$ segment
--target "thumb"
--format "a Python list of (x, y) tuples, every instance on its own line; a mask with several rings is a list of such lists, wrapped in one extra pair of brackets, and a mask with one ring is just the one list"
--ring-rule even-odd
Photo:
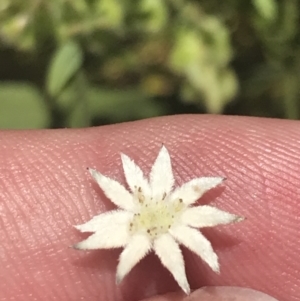
[(164, 295), (153, 297), (146, 301), (196, 301), (200, 300), (207, 301), (277, 301), (279, 300), (270, 296), (258, 291), (246, 288), (238, 287), (230, 287), (220, 286), (218, 287), (206, 287), (196, 290), (191, 294), (187, 296), (182, 293), (172, 293)]

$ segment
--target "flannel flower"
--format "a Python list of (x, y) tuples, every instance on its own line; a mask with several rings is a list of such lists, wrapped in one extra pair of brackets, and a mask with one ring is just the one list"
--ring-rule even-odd
[(75, 226), (80, 232), (89, 232), (94, 233), (86, 239), (74, 245), (76, 249), (88, 250), (95, 249), (106, 249), (124, 247), (120, 257), (116, 275), (117, 283), (121, 282), (136, 264), (152, 250), (157, 254), (162, 263), (171, 273), (184, 292), (189, 295), (190, 289), (186, 276), (183, 256), (178, 243), (182, 244), (195, 253), (214, 271), (219, 273), (219, 267), (218, 258), (210, 243), (196, 228), (209, 227), (241, 221), (243, 218), (207, 205), (201, 206), (193, 206), (198, 199), (207, 191), (219, 185), (225, 179), (221, 177), (207, 177), (195, 178), (179, 187), (174, 189), (174, 180), (169, 153), (163, 145), (151, 170), (148, 181), (139, 167), (128, 156), (121, 154), (122, 163), (126, 179), (130, 192), (118, 182), (105, 176), (93, 169), (89, 169), (92, 176), (99, 185), (107, 197), (119, 208), (96, 216), (84, 224)]

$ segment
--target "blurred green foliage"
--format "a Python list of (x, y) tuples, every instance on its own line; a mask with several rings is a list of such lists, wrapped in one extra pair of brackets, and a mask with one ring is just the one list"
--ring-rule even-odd
[(0, 0), (0, 128), (78, 127), (132, 120), (154, 116), (186, 112), (200, 112), (249, 115), (300, 119), (300, 19), (300, 0), (229, 0), (225, 1), (209, 0), (54, 0)]

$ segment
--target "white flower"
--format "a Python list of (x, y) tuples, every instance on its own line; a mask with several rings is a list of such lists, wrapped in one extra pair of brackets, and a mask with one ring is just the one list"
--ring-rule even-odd
[(208, 227), (240, 221), (244, 218), (242, 218), (210, 206), (192, 206), (204, 193), (220, 184), (225, 179), (221, 177), (206, 177), (196, 178), (179, 187), (174, 189), (174, 180), (169, 153), (163, 145), (150, 173), (149, 182), (144, 176), (142, 171), (128, 156), (121, 154), (124, 172), (130, 192), (116, 181), (105, 176), (93, 169), (89, 169), (91, 174), (108, 198), (119, 208), (96, 216), (86, 223), (75, 227), (82, 232), (93, 232), (93, 234), (83, 241), (76, 244), (73, 248), (86, 250), (93, 249), (104, 249), (125, 247), (120, 256), (116, 277), (118, 283), (126, 276), (137, 263), (153, 249), (165, 267), (169, 270), (184, 292), (188, 294), (190, 289), (186, 276), (183, 256), (178, 244), (180, 242), (203, 259), (215, 272), (219, 273), (219, 267), (218, 258), (210, 243), (196, 228)]

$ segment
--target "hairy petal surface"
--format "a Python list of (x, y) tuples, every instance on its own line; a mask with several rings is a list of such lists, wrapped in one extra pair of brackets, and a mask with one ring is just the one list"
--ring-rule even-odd
[(211, 268), (215, 272), (219, 273), (219, 267), (218, 258), (212, 247), (210, 242), (197, 230), (186, 226), (180, 225), (170, 229), (170, 233), (174, 236), (175, 239), (195, 253), (205, 261)]
[(244, 219), (238, 216), (221, 210), (214, 207), (209, 206), (201, 206), (188, 208), (182, 213), (181, 218), (182, 223), (189, 226), (198, 228), (205, 227), (211, 227), (216, 226), (220, 224), (227, 224), (240, 221)]
[(127, 183), (129, 187), (132, 192), (135, 192), (138, 187), (141, 187), (145, 196), (150, 196), (150, 187), (147, 179), (145, 178), (143, 173), (139, 166), (131, 159), (126, 155), (125, 154), (121, 154), (121, 156), (123, 167), (124, 172)]
[(151, 249), (151, 241), (146, 235), (138, 234), (133, 236), (132, 237), (128, 244), (123, 251), (120, 256), (119, 263), (117, 268), (116, 281), (119, 284), (122, 280), (131, 270)]
[(218, 185), (223, 182), (224, 178), (220, 177), (204, 177), (200, 178), (197, 178), (190, 181), (184, 184), (180, 187), (178, 188), (172, 193), (171, 198), (173, 200), (182, 199), (185, 204), (188, 205), (195, 203), (204, 193)]
[(126, 215), (122, 216), (118, 214), (117, 216), (121, 218), (120, 222), (109, 216), (110, 213), (107, 213), (103, 219), (101, 215), (97, 216), (90, 221), (85, 224), (77, 226), (80, 231), (85, 232), (91, 232), (85, 229), (94, 229), (98, 223), (103, 227), (98, 227), (95, 233), (90, 236), (86, 239), (72, 246), (77, 249), (102, 249), (117, 248), (126, 245), (129, 239), (129, 234), (128, 225), (125, 221), (129, 219), (130, 215)]
[(174, 183), (174, 179), (172, 169), (170, 156), (167, 149), (163, 146), (160, 151), (157, 158), (154, 163), (151, 170), (150, 175), (150, 185), (152, 189), (152, 197), (162, 199), (165, 193), (167, 196), (171, 191), (173, 187)]
[(186, 294), (189, 294), (190, 288), (186, 276), (183, 257), (180, 248), (176, 242), (170, 234), (164, 234), (154, 241), (154, 250), (157, 255), (160, 259), (162, 263), (171, 273), (179, 285)]
[(84, 224), (73, 226), (77, 229), (82, 232), (89, 232), (106, 231), (110, 232), (119, 230), (120, 226), (126, 228), (128, 225), (133, 216), (133, 213), (121, 210), (114, 210), (96, 216)]
[(136, 210), (136, 205), (131, 194), (118, 182), (103, 175), (97, 171), (93, 169), (89, 169), (89, 171), (92, 176), (101, 188), (107, 197), (116, 205), (120, 208), (132, 212)]

